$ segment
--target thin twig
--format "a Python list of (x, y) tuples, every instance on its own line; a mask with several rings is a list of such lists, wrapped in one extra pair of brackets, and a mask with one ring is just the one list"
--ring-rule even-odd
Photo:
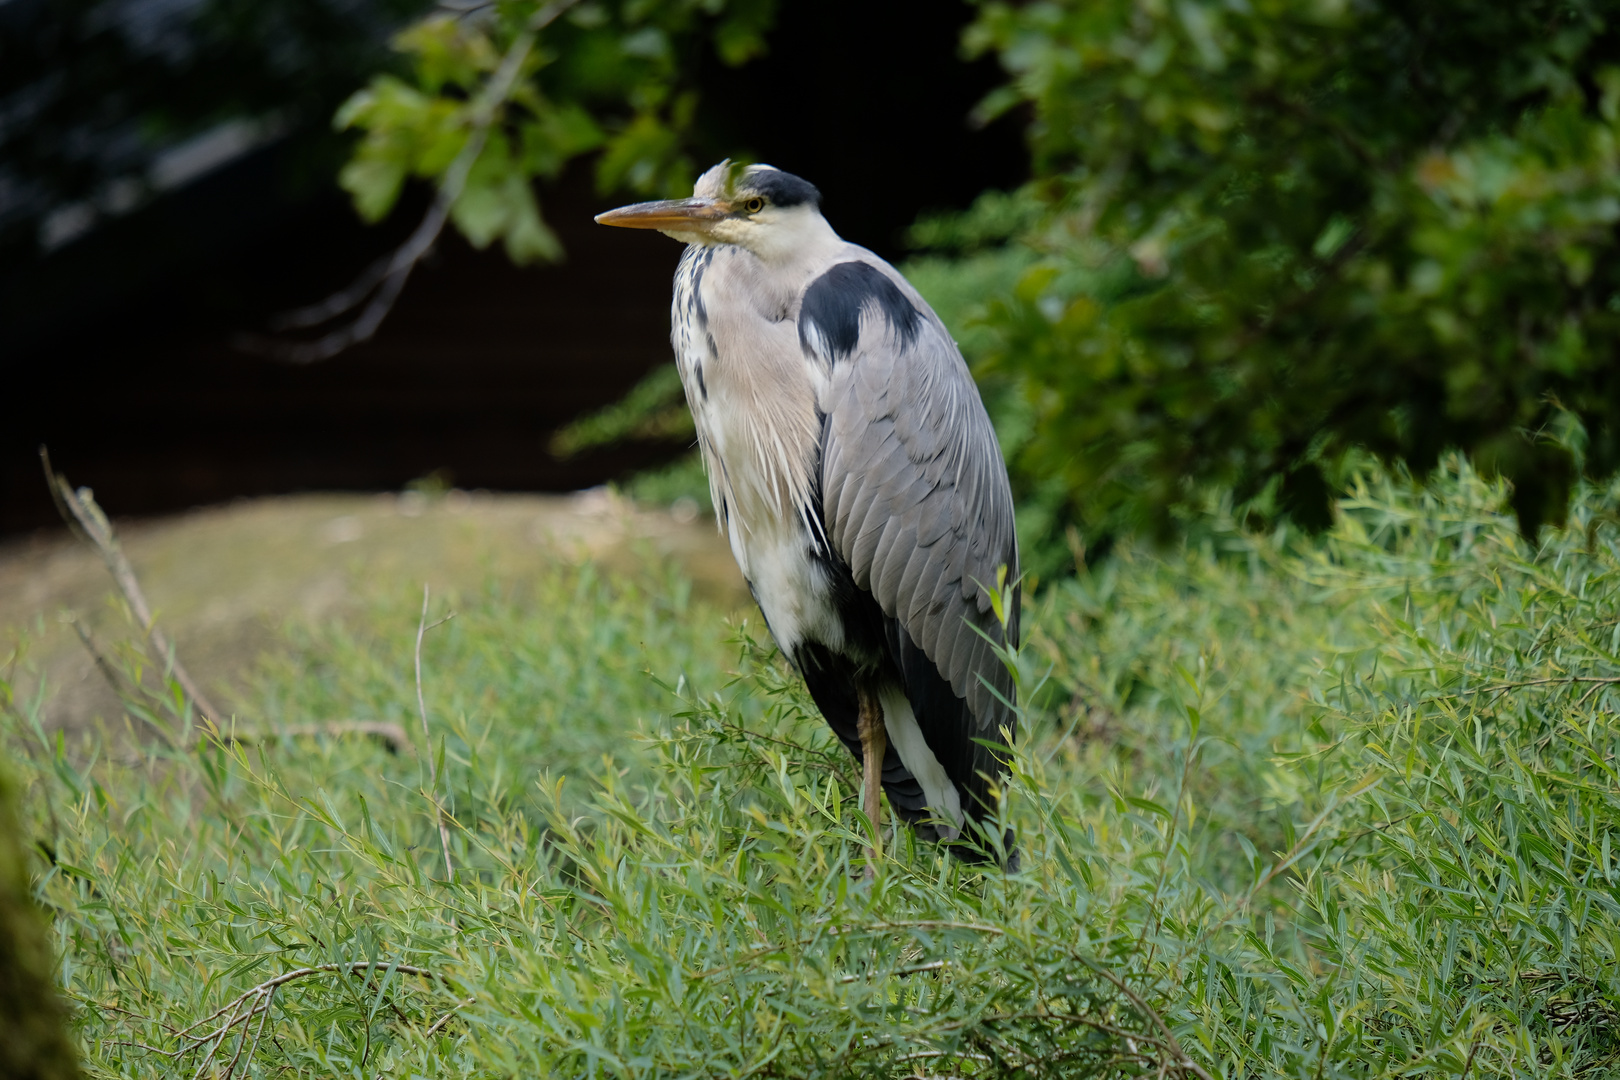
[[(384, 962), (354, 961), (308, 966), (291, 970), (269, 979), (246, 991), (211, 1014), (196, 1021), (187, 1027), (174, 1032), (178, 1036), (205, 1042), (208, 1037), (193, 1036), (189, 1033), (211, 1022), (255, 995), (267, 993), (295, 980), (323, 973), (340, 973), (353, 974), (377, 968), (388, 968), (389, 964)], [(448, 977), (431, 969), (396, 963), (393, 969), (400, 973), (426, 978), (448, 985)]]
[(455, 1004), (423, 1032), (423, 1039), (425, 1040), (438, 1033), (455, 1015), (461, 1008), (473, 1004), (477, 999), (470, 997), (463, 1001)]
[(251, 1062), (255, 1054), (268, 1019), (277, 987), (272, 987), (265, 992), (265, 998), (262, 1006), (260, 1022), (248, 1054), (247, 1061)]
[(1571, 675), (1538, 678), (1534, 679), (1496, 683), (1435, 695), (1421, 699), (1418, 704), (1449, 700), (1481, 694), (1499, 694), (1512, 690), (1539, 686), (1558, 685), (1593, 684), (1592, 689), (1577, 702), (1577, 707), (1585, 703), (1591, 693), (1607, 685), (1620, 684), (1620, 676), (1593, 676)]
[[(193, 1080), (200, 1080), (210, 1065), (238, 1019), (240, 1011), (239, 1007), (233, 1009), (229, 1018), (211, 1037), (212, 1043), (207, 1053), (200, 1062), (196, 1072), (193, 1076)], [(249, 1020), (256, 1010), (256, 1003), (254, 1003), (247, 1014)], [(227, 1069), (227, 1077), (231, 1074)]]
[[(255, 1002), (253, 1008), (248, 1014), (241, 1026), (236, 1049), (225, 1070), (225, 1077), (231, 1077), (234, 1073), (237, 1064), (247, 1046), (248, 1034), (254, 1016), (259, 1014), (265, 1003), (261, 1002)], [(260, 1029), (262, 1030), (264, 1020), (261, 1016)]]
[[(289, 726), (276, 731), (224, 729), (219, 724), (221, 715), (179, 660), (173, 644), (158, 625), (131, 564), (125, 556), (115, 530), (87, 487), (75, 491), (65, 478), (54, 471), (45, 447), (39, 449), (49, 488), (64, 518), (96, 548), (142, 629), (203, 720), (202, 729), (223, 742), (242, 743), (317, 734), (361, 734), (383, 739), (395, 753), (413, 746), (403, 728), (391, 722), (351, 720)], [(121, 698), (149, 695), (149, 691), (121, 673), (99, 646), (77, 615), (70, 611), (65, 617), (114, 693)], [(146, 715), (136, 716), (174, 750), (180, 746), (170, 732)]]
[(491, 126), (512, 94), (524, 64), (536, 42), (538, 33), (579, 0), (556, 0), (537, 11), (506, 52), (471, 110), (468, 139), (443, 175), (431, 204), (411, 236), (390, 255), (373, 263), (348, 286), (316, 304), (286, 313), (270, 321), (273, 331), (314, 327), (365, 305), (350, 322), (311, 342), (291, 342), (249, 334), (238, 335), (234, 342), (238, 349), (292, 363), (305, 364), (327, 359), (371, 338), (393, 307), (413, 270), (433, 247), (464, 189), (471, 170), (486, 144)]
[(1585, 707), (1587, 703), (1592, 697), (1603, 689), (1603, 683), (1595, 683), (1577, 700), (1575, 708), (1579, 710)]
[(424, 583), (424, 596), (422, 610), (415, 642), (414, 661), (416, 694), (425, 743), (425, 752), (429, 770), (430, 786), (429, 796), (435, 807), (437, 824), (441, 842), (447, 882), (454, 879), (454, 871), (450, 851), (450, 844), (445, 812), (437, 791), (436, 763), (423, 691), (421, 654), (423, 640), (426, 630), (439, 625), (454, 617), (453, 613), (429, 626), (426, 622), (429, 602), (429, 587)]
[(170, 640), (157, 624), (133, 570), (108, 519), (97, 504), (88, 488), (74, 490), (64, 477), (54, 472), (46, 448), (41, 445), (40, 456), (50, 490), (71, 524), (75, 523), (96, 548), (141, 627), (199, 714), (217, 725), (223, 715), (202, 692), (179, 659)]
[[(173, 1059), (207, 1048), (193, 1077), (198, 1080), (206, 1073), (234, 1029), (239, 1027), (237, 1047), (222, 1073), (223, 1080), (231, 1080), (240, 1062), (245, 1069), (251, 1064), (265, 1029), (277, 989), (300, 978), (324, 973), (373, 974), (379, 969), (390, 968), (396, 972), (435, 980), (448, 987), (449, 979), (434, 970), (407, 965), (360, 961), (328, 964), (294, 969), (261, 983), (236, 997), (208, 1016), (178, 1030), (160, 1022), (181, 1045), (172, 1051), (137, 1042), (120, 1040), (114, 1044), (133, 1046)], [(193, 1033), (223, 1016), (227, 1018), (219, 1026), (200, 1035)], [(136, 1016), (127, 1010), (81, 998), (91, 1004)], [(259, 1020), (249, 1044), (247, 1034), (256, 1016)]]
[(842, 760), (839, 756), (825, 751), (819, 751), (792, 741), (774, 737), (751, 730), (741, 725), (721, 722), (718, 726), (723, 730), (736, 733), (748, 739), (772, 743), (794, 751), (801, 755), (817, 756), (833, 761)]
[[(1149, 906), (1153, 916), (1151, 926), (1145, 922), (1135, 947), (1138, 952), (1150, 932), (1156, 935), (1162, 922), (1162, 913), (1159, 907), (1159, 901), (1167, 874), (1168, 865), (1175, 848), (1180, 816), (1193, 761), (1198, 751), (1197, 741), (1194, 731), (1189, 727), (1189, 742), (1184, 754), (1184, 760), (1171, 822), (1159, 868), (1159, 872)], [(1156, 936), (1150, 947), (1144, 966), (1150, 966), (1155, 956), (1158, 942)]]
[(173, 1058), (189, 1052), (196, 1047), (184, 1047), (172, 1051), (164, 1050), (136, 1040), (110, 1040), (107, 1045), (131, 1047), (143, 1050), (163, 1056)]
[(1543, 685), (1589, 683), (1596, 684), (1620, 684), (1620, 676), (1560, 676), (1497, 684), (1474, 689), (1462, 693), (1497, 693), (1509, 690)]
[(379, 258), (371, 264), (348, 286), (330, 295), (320, 302), (273, 316), (269, 321), (269, 327), (274, 333), (313, 328), (355, 308), (369, 297), (388, 274), (398, 256), (397, 252)]
[(1159, 1013), (1148, 1005), (1124, 980), (1101, 965), (1088, 964), (1092, 970), (1101, 975), (1123, 993), (1141, 1013), (1149, 1018), (1161, 1034), (1162, 1044), (1178, 1058), (1178, 1066), (1184, 1070), (1192, 1072), (1203, 1080), (1214, 1080), (1208, 1073), (1187, 1055)]

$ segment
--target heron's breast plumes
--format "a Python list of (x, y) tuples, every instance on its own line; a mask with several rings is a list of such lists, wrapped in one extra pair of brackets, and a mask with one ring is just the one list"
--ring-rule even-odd
[(754, 256), (733, 247), (689, 247), (677, 273), (673, 315), (673, 342), (711, 488), (717, 520), (781, 647), (790, 654), (797, 643), (809, 639), (842, 648), (845, 636), (826, 581), (829, 548), (821, 524), (817, 493), (821, 423), (815, 379), (797, 340), (796, 296), (777, 296), (754, 281)]
[(820, 425), (815, 388), (796, 341), (797, 332), (789, 314), (795, 298), (771, 300), (757, 288), (735, 288), (730, 280), (750, 273), (750, 254), (730, 247), (691, 247), (677, 274), (672, 322), (674, 347), (703, 451), (721, 527), (734, 526), (746, 534), (759, 530), (767, 522), (800, 520), (813, 498)]

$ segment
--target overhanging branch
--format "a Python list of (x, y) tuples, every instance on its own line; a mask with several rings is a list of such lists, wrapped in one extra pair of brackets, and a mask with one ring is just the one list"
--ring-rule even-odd
[(556, 0), (538, 10), (505, 53), (472, 110), (468, 139), (441, 178), (435, 197), (411, 236), (390, 254), (374, 262), (349, 285), (317, 303), (277, 315), (269, 321), (273, 334), (315, 328), (357, 311), (353, 318), (314, 340), (300, 341), (254, 334), (238, 334), (232, 343), (240, 350), (300, 365), (328, 359), (371, 338), (391, 311), (414, 269), (432, 250), (466, 184), (470, 171), (485, 147), (491, 127), (516, 88), (522, 67), (535, 45), (539, 33), (579, 0)]

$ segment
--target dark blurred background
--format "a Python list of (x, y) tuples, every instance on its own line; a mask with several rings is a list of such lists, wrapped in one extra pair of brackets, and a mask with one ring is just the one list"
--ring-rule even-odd
[[(387, 35), (419, 11), (408, 4), (328, 6), (316, 0), (210, 7), (215, 21), (199, 28), (185, 0), (141, 0), (85, 5), (10, 0), (0, 5), (0, 534), (54, 523), (36, 452), (45, 443), (59, 468), (115, 514), (152, 514), (239, 497), (301, 490), (391, 490), (432, 472), (463, 488), (558, 491), (598, 484), (677, 450), (643, 445), (556, 459), (547, 450), (549, 433), (576, 416), (614, 400), (667, 354), (668, 282), (680, 249), (663, 238), (594, 227), (591, 215), (632, 196), (596, 191), (589, 165), (578, 163), (540, 194), (543, 211), (569, 253), (564, 264), (517, 269), (497, 247), (480, 253), (448, 230), (374, 340), (324, 362), (299, 366), (244, 353), (231, 343), (242, 332), (262, 331), (271, 314), (324, 298), (401, 240), (426, 207), (426, 189), (409, 194), (382, 225), (363, 226), (334, 180), (348, 143), (330, 129), (331, 110), (388, 60)], [(904, 255), (904, 230), (924, 211), (965, 207), (981, 190), (1018, 185), (1028, 170), (1018, 122), (971, 127), (969, 109), (1003, 77), (993, 59), (964, 63), (958, 41), (971, 9), (959, 2), (785, 1), (762, 58), (730, 68), (708, 53), (694, 59), (701, 100), (694, 157), (705, 162), (740, 154), (801, 174), (822, 188), (826, 215), (843, 235), (892, 259)], [(153, 179), (142, 192), (120, 190), (116, 176), (137, 166)], [(153, 123), (172, 125), (174, 139), (150, 138)]]

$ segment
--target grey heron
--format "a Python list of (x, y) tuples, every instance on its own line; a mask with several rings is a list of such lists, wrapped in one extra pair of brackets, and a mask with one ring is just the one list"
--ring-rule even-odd
[[(995, 647), (1018, 639), (1018, 589), (1012, 587), (1005, 628), (994, 613), (990, 591), (1019, 575), (1012, 495), (996, 435), (959, 349), (934, 311), (891, 264), (837, 235), (820, 212), (820, 194), (810, 182), (769, 166), (719, 164), (698, 179), (692, 198), (629, 205), (595, 217), (603, 225), (657, 230), (687, 245), (675, 274), (671, 340), (709, 481), (718, 522), (773, 636), (837, 736), (863, 765), (863, 799), (877, 856), (880, 782), (894, 812), (927, 839), (953, 841), (994, 816), (1004, 742), (1015, 733), (1014, 685)], [(965, 845), (968, 855), (989, 856), (982, 842)]]

